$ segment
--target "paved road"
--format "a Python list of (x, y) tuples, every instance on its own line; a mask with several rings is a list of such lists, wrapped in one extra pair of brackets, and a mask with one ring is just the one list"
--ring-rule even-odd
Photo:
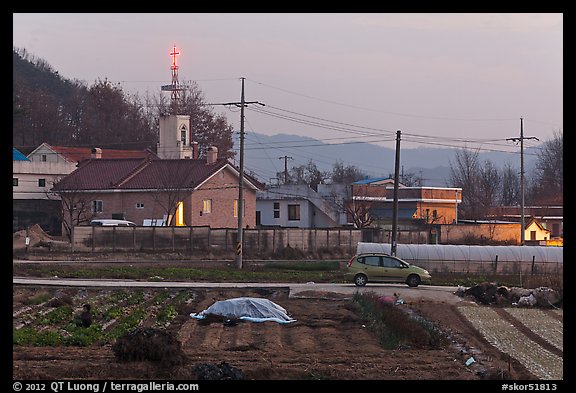
[(306, 296), (306, 291), (324, 291), (352, 295), (357, 291), (373, 291), (382, 295), (392, 296), (396, 294), (407, 302), (413, 302), (423, 300), (442, 302), (453, 304), (463, 301), (463, 299), (455, 295), (456, 287), (420, 285), (416, 288), (411, 288), (403, 284), (372, 284), (359, 288), (352, 284), (306, 283), (240, 283), (226, 282), (222, 283), (202, 282), (169, 282), (122, 280), (96, 280), (78, 279), (44, 278), (13, 277), (13, 284), (43, 286), (107, 287), (140, 288), (144, 287), (151, 288), (270, 288), (289, 287), (291, 297), (297, 297)]

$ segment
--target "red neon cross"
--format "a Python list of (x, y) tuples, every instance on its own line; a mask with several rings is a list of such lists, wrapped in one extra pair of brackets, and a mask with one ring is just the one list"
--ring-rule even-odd
[(177, 69), (178, 68), (176, 64), (176, 55), (178, 55), (181, 53), (176, 51), (176, 47), (174, 45), (173, 50), (170, 54), (172, 57), (173, 55), (173, 64), (171, 68), (173, 70)]

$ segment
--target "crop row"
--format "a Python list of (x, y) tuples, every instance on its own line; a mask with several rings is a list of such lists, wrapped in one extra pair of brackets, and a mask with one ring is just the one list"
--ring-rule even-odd
[(548, 342), (563, 351), (563, 323), (559, 320), (547, 317), (544, 311), (539, 309), (515, 308), (508, 308), (507, 311), (531, 330)]
[[(458, 309), (490, 343), (503, 352), (518, 360), (523, 366), (540, 379), (550, 379), (554, 380), (563, 379), (563, 359), (540, 346), (523, 334), (511, 324), (499, 316), (497, 312), (488, 307), (475, 305), (473, 306), (459, 306)], [(540, 322), (542, 326), (546, 326), (541, 319)], [(541, 329), (541, 335), (545, 333)]]
[[(54, 296), (43, 303), (26, 306), (13, 312), (13, 345), (53, 346), (64, 345), (86, 346), (95, 344), (102, 345), (114, 342), (119, 337), (132, 328), (143, 325), (157, 327), (168, 327), (177, 314), (177, 306), (187, 302), (194, 296), (187, 291), (171, 292), (163, 290), (157, 291), (135, 291), (117, 290), (101, 292), (90, 297), (79, 293), (63, 302), (54, 303)], [(93, 318), (93, 324), (87, 328), (76, 326), (75, 319), (85, 303), (90, 304)]]

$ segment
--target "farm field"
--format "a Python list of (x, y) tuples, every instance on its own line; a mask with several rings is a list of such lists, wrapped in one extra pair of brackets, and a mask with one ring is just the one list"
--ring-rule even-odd
[[(326, 379), (349, 380), (475, 380), (487, 378), (562, 380), (563, 327), (563, 311), (546, 309), (498, 309), (466, 302), (455, 305), (431, 301), (422, 301), (398, 305), (430, 322), (446, 335), (451, 343), (442, 348), (428, 349), (405, 347), (385, 350), (366, 321), (355, 308), (351, 298), (341, 294), (322, 292), (301, 292), (298, 297), (291, 297), (287, 288), (217, 289), (156, 289), (36, 287), (14, 285), (13, 290), (13, 379), (197, 379), (196, 368), (200, 364), (225, 362), (242, 371), (245, 379), (260, 380), (307, 380)], [(182, 364), (168, 368), (150, 361), (117, 362), (111, 346), (121, 334), (135, 326), (158, 327), (174, 333), (182, 345), (187, 360)], [(190, 313), (202, 311), (216, 301), (242, 296), (265, 297), (284, 307), (296, 322), (282, 325), (271, 322), (258, 323), (244, 322), (231, 326), (220, 323), (203, 324), (190, 317)], [(72, 321), (86, 303), (92, 306), (94, 322), (90, 328), (78, 328)], [(464, 364), (471, 356), (475, 361), (469, 365)]]

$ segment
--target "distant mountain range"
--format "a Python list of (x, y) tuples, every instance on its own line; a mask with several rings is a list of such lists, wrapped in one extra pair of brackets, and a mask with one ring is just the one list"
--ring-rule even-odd
[[(340, 160), (345, 166), (354, 165), (371, 177), (386, 177), (394, 174), (395, 149), (364, 142), (354, 142), (335, 144), (329, 144), (313, 138), (287, 134), (267, 135), (250, 132), (246, 133), (244, 158), (246, 171), (252, 171), (262, 182), (273, 182), (277, 172), (284, 172), (285, 155), (289, 171), (293, 166), (307, 165), (311, 159), (321, 171), (332, 171), (335, 163)], [(405, 148), (401, 147), (400, 158), (401, 172), (421, 179), (424, 186), (446, 186), (450, 173), (450, 166), (455, 160), (458, 148), (431, 148), (427, 147)], [(517, 153), (492, 151), (479, 151), (480, 162), (491, 161), (496, 167), (501, 168), (508, 163), (520, 170), (520, 148)], [(525, 148), (524, 155), (525, 172), (528, 173), (536, 161), (535, 148)], [(238, 133), (234, 133), (235, 146), (239, 146)]]

